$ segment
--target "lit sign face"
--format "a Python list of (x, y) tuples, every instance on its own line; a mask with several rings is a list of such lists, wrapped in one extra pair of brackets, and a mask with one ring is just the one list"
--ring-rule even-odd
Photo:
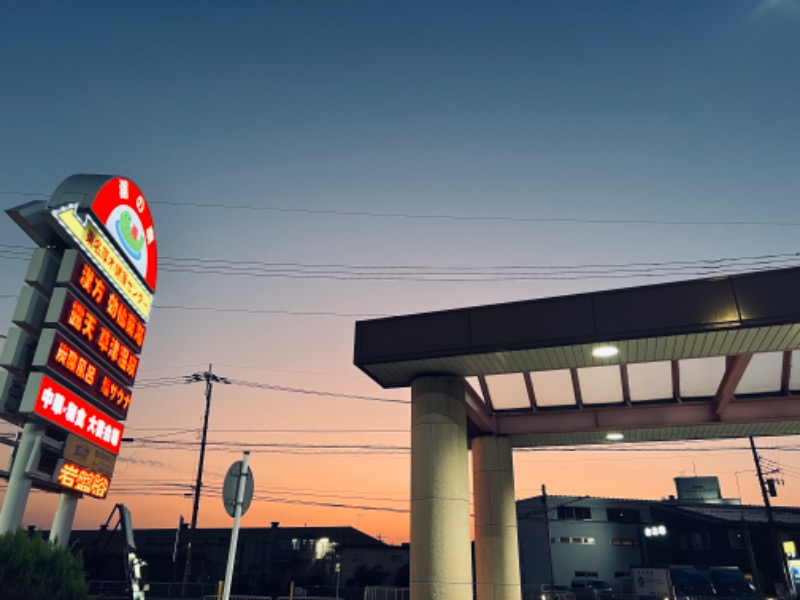
[(43, 330), (32, 367), (45, 368), (59, 375), (66, 381), (86, 393), (100, 405), (122, 421), (126, 418), (131, 400), (131, 391), (116, 378), (108, 374), (106, 370), (73, 343), (54, 330)]
[(94, 224), (90, 216), (86, 215), (85, 224), (75, 211), (75, 205), (68, 205), (53, 211), (53, 215), (91, 259), (113, 283), (116, 288), (139, 314), (144, 321), (148, 321), (152, 305), (152, 294), (140, 281), (137, 275), (132, 272), (128, 267), (121, 255)]
[(101, 411), (46, 375), (35, 373), (29, 378), (20, 411), (35, 414), (46, 421), (101, 447), (115, 455), (119, 453), (120, 446), (124, 429), (122, 425)]
[(57, 481), (62, 487), (86, 494), (96, 498), (105, 498), (108, 492), (110, 483), (109, 478), (102, 474), (80, 466), (64, 460), (64, 462), (57, 477)]
[(66, 264), (66, 272), (60, 274), (56, 283), (70, 284), (86, 303), (106, 317), (108, 321), (117, 328), (117, 333), (123, 337), (137, 352), (141, 351), (146, 331), (146, 326), (137, 316), (135, 311), (107, 283), (98, 270), (84, 260), (77, 251), (68, 249), (62, 262), (62, 269)]
[(112, 330), (105, 326), (98, 316), (66, 290), (61, 289), (54, 292), (47, 318), (47, 322), (51, 322), (58, 313), (57, 323), (66, 331), (73, 335), (94, 352), (121, 377), (132, 385), (138, 369), (139, 360), (132, 350), (118, 338)]
[(92, 470), (111, 479), (113, 474), (116, 458), (113, 454), (102, 449), (94, 444), (88, 442), (72, 434), (68, 434), (64, 447), (63, 454), (63, 458), (78, 465)]
[(152, 218), (147, 202), (136, 184), (125, 178), (114, 178), (105, 183), (97, 193), (91, 206), (91, 210), (137, 270), (145, 283), (151, 291), (155, 291), (157, 271), (157, 256), (155, 235)]

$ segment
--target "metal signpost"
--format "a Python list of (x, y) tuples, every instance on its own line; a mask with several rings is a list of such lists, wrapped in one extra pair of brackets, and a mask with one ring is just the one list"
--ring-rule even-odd
[(248, 509), (252, 500), (254, 488), (254, 480), (252, 472), (249, 468), (249, 450), (243, 453), (243, 459), (232, 464), (227, 473), (223, 486), (223, 500), (227, 513), (234, 518), (230, 547), (223, 592), (223, 600), (229, 600), (239, 531), (240, 518)]

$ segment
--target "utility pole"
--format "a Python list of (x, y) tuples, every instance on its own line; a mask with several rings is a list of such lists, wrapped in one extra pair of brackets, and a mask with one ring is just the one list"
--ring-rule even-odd
[(553, 598), (555, 597), (554, 586), (554, 569), (551, 544), (550, 535), (550, 522), (549, 515), (548, 498), (545, 484), (542, 484), (541, 488), (542, 492), (542, 500), (544, 508), (544, 518), (546, 537), (546, 545), (548, 553), (549, 574), (550, 592)]
[(212, 371), (212, 367), (210, 363), (208, 371), (195, 373), (187, 377), (186, 383), (192, 383), (202, 381), (206, 381), (205, 396), (206, 401), (200, 453), (197, 476), (194, 491), (194, 498), (192, 514), (188, 538), (186, 559), (181, 590), (181, 597), (186, 597), (188, 581), (191, 573), (193, 544), (198, 515), (202, 484), (202, 478), (211, 400), (213, 387), (213, 383), (229, 384), (229, 380), (216, 376)]
[[(763, 500), (766, 511), (770, 537), (774, 551), (775, 558), (777, 559), (780, 570), (781, 584), (784, 588), (784, 594), (789, 594), (791, 591), (790, 579), (788, 578), (786, 562), (782, 545), (780, 543), (775, 526), (775, 522), (760, 463), (753, 437), (751, 435), (749, 439), (752, 452), (754, 459)], [(776, 594), (780, 594), (779, 590), (775, 590)]]

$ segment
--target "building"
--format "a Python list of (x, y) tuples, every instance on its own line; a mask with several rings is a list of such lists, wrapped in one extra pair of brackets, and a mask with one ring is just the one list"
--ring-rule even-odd
[[(291, 580), (297, 586), (325, 591), (332, 594), (338, 582), (341, 590), (362, 588), (366, 585), (407, 585), (409, 545), (393, 546), (351, 527), (282, 527), (275, 521), (270, 528), (242, 528), (239, 532), (233, 590), (236, 594), (287, 595)], [(174, 588), (181, 584), (186, 557), (186, 531), (182, 531), (176, 547), (176, 529), (138, 529), (133, 533), (138, 556), (147, 562), (149, 571), (147, 577), (156, 596), (175, 596)], [(208, 528), (195, 531), (192, 558), (192, 575), (189, 583), (193, 597), (216, 593), (218, 582), (224, 579), (231, 537), (230, 528)], [(81, 548), (89, 578), (94, 581), (123, 581), (126, 576), (124, 556), (125, 541), (121, 531), (99, 529), (91, 531), (73, 531), (70, 544)], [(171, 587), (174, 593), (164, 592)]]
[[(528, 588), (550, 582), (560, 585), (570, 585), (575, 578), (592, 578), (606, 580), (618, 593), (630, 592), (630, 567), (643, 564), (710, 566), (735, 566), (762, 583), (766, 592), (772, 594), (786, 579), (785, 573), (800, 573), (800, 564), (795, 560), (800, 540), (800, 509), (784, 507), (773, 508), (774, 539), (766, 509), (761, 506), (743, 506), (736, 500), (726, 500), (714, 491), (713, 482), (705, 481), (689, 482), (687, 478), (677, 478), (679, 496), (660, 501), (562, 496), (540, 496), (517, 501), (517, 509), (522, 585)], [(686, 489), (703, 490), (697, 498), (686, 499)], [(785, 568), (778, 553), (782, 549), (785, 554)]]

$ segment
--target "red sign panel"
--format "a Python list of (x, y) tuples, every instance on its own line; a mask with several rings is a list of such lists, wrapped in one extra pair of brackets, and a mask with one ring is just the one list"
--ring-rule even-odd
[[(70, 293), (62, 289), (57, 289), (53, 296), (50, 308), (54, 311), (60, 310), (57, 322), (63, 329), (76, 337), (87, 347), (97, 353), (109, 367), (132, 386), (138, 368), (139, 360), (135, 353), (116, 336), (113, 329), (106, 326), (100, 317)], [(48, 311), (49, 318), (53, 320), (54, 316)], [(61, 305), (53, 304), (58, 300), (62, 301)]]
[(72, 463), (65, 461), (63, 464), (57, 477), (57, 481), (62, 487), (86, 494), (100, 499), (105, 498), (108, 492), (110, 482), (108, 477)]
[(59, 324), (66, 330), (74, 334), (89, 348), (103, 358), (104, 362), (112, 368), (114, 372), (130, 385), (134, 382), (139, 362), (138, 358), (127, 345), (123, 343), (111, 330), (98, 320), (97, 316), (83, 304), (67, 293), (59, 320)]
[(46, 359), (35, 360), (33, 367), (46, 367), (61, 376), (66, 381), (87, 394), (115, 416), (123, 421), (126, 417), (131, 400), (131, 391), (75, 345), (61, 334), (51, 330), (45, 330), (41, 338), (40, 345), (47, 343), (47, 338), (51, 335), (50, 347), (46, 351)]
[(155, 292), (157, 273), (157, 252), (155, 235), (152, 218), (147, 202), (137, 185), (129, 179), (117, 177), (110, 180), (103, 185), (97, 193), (91, 206), (91, 210), (131, 263), (150, 290)]
[(57, 426), (81, 437), (116, 455), (119, 451), (124, 427), (101, 411), (46, 375), (42, 375), (40, 385), (35, 398), (32, 412)]
[(114, 325), (118, 334), (138, 352), (141, 352), (146, 331), (146, 327), (136, 315), (135, 311), (116, 293), (103, 276), (80, 255), (76, 253), (75, 261), (69, 279), (61, 282), (71, 284), (85, 302), (106, 317), (108, 321)]

